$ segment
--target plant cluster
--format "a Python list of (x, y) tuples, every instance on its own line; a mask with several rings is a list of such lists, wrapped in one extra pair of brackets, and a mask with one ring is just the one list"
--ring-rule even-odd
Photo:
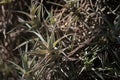
[(14, 0), (2, 0), (0, 3), (0, 79), (3, 80), (119, 80), (120, 76), (120, 45), (120, 2), (117, 0), (18, 0), (20, 1)]

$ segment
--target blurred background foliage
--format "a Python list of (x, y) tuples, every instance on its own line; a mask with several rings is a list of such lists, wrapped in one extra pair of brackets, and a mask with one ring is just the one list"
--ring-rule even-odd
[(1, 0), (0, 3), (0, 80), (119, 80), (120, 78), (120, 20), (120, 0)]

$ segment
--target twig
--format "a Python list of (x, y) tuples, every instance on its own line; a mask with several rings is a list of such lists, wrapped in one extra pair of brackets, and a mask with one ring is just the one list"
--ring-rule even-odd
[[(77, 51), (80, 49), (84, 48), (85, 47), (91, 43), (96, 37), (98, 35), (96, 35), (92, 36), (91, 38), (89, 38), (80, 44), (80, 45), (70, 52), (69, 52), (67, 57), (69, 58), (71, 56)], [(97, 32), (97, 34), (101, 31), (99, 29), (94, 32)]]

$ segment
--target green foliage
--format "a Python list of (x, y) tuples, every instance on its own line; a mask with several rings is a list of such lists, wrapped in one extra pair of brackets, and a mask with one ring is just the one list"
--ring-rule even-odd
[(15, 0), (2, 0), (1, 2), (0, 0), (0, 4), (5, 4), (13, 2)]
[[(119, 6), (120, 4), (115, 1), (106, 0), (61, 0), (63, 1), (55, 0), (54, 1), (48, 0), (23, 0), (18, 1), (14, 0), (0, 0), (1, 9), (0, 16), (0, 20), (4, 20), (0, 24), (0, 79), (5, 80), (11, 80), (9, 79), (16, 80), (118, 80), (120, 76), (120, 54), (119, 56), (120, 50), (120, 18), (119, 11), (120, 7)], [(13, 2), (15, 5), (13, 8)], [(111, 6), (111, 5), (115, 4), (117, 5)], [(8, 6), (12, 6), (9, 9)]]

